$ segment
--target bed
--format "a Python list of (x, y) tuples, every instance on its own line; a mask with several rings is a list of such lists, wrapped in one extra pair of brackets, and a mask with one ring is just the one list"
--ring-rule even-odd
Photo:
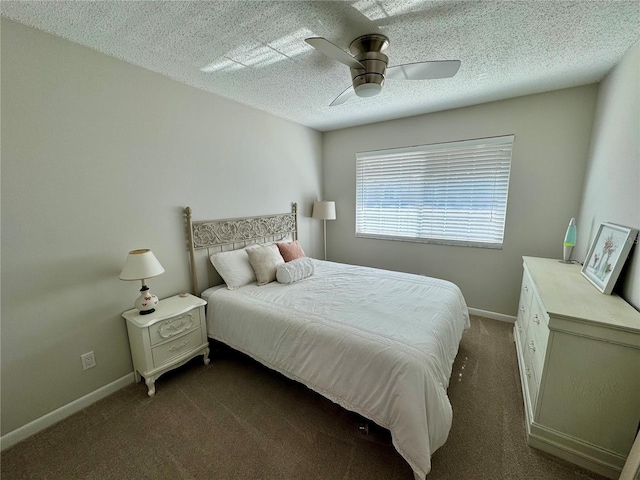
[(416, 275), (311, 259), (304, 260), (314, 273), (287, 285), (276, 281), (262, 285), (252, 282), (232, 290), (215, 279), (215, 271), (207, 274), (209, 288), (199, 291), (196, 251), (206, 248), (205, 263), (213, 249), (225, 250), (244, 249), (249, 245), (262, 242), (293, 241), (297, 238), (297, 207), (295, 203), (291, 213), (262, 217), (196, 222), (191, 219), (191, 209), (186, 210), (194, 291), (207, 300), (207, 331), (210, 338), (224, 343), (287, 377), (299, 382), (345, 408), (367, 418), (390, 431), (394, 446), (412, 468), (416, 479), (424, 479), (431, 468), (431, 454), (445, 443), (452, 423), (452, 410), (446, 392), (463, 331), (469, 327), (469, 317), (464, 299), (458, 287), (447, 281)]

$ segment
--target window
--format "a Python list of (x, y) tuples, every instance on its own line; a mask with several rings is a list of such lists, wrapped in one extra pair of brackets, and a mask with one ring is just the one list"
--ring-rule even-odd
[(514, 135), (360, 153), (356, 154), (356, 236), (360, 237), (494, 248), (501, 248), (503, 240), (512, 149)]

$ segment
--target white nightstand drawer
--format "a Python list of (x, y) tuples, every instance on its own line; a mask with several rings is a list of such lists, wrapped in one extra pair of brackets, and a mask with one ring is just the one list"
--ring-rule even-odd
[(197, 329), (172, 341), (166, 343), (162, 345), (152, 348), (153, 363), (156, 367), (170, 361), (176, 357), (202, 346), (203, 342), (201, 330)]
[(200, 313), (200, 309), (195, 309), (186, 313), (155, 324), (150, 327), (149, 332), (151, 345), (155, 345), (159, 343), (185, 333), (199, 328), (201, 324)]

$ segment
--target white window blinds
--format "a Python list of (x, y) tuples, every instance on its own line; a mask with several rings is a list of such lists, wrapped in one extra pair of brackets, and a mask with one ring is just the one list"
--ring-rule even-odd
[(502, 247), (506, 213), (513, 135), (360, 153), (356, 154), (356, 236), (361, 237), (498, 248)]

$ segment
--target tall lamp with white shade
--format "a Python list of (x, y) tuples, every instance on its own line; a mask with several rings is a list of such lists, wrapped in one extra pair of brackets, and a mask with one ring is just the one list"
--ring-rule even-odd
[(141, 315), (149, 314), (155, 311), (154, 307), (158, 304), (158, 300), (157, 296), (150, 293), (149, 289), (146, 285), (146, 279), (154, 277), (163, 273), (164, 269), (152, 252), (148, 249), (137, 249), (129, 252), (124, 266), (120, 274), (119, 279), (128, 281), (139, 280), (142, 284), (140, 291), (140, 295), (136, 300), (134, 305)]
[(336, 218), (335, 201), (315, 201), (313, 207), (312, 218), (321, 219), (323, 220), (324, 244), (324, 260), (328, 259), (327, 258), (326, 249), (326, 220), (335, 220)]

